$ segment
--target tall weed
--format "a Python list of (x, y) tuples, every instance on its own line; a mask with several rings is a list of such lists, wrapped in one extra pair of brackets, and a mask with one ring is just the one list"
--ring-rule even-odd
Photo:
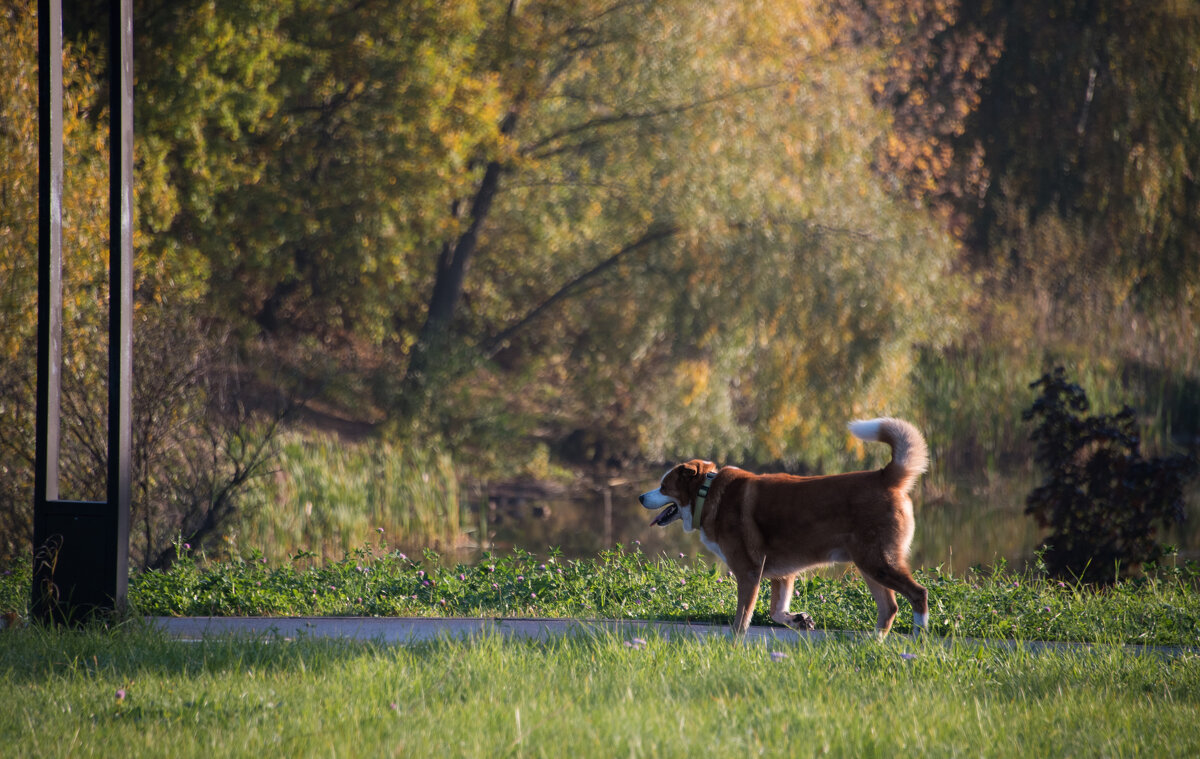
[(362, 535), (381, 531), (397, 542), (451, 548), (462, 534), (458, 480), (452, 456), (442, 451), (417, 449), (379, 440), (349, 442), (332, 435), (292, 434), (281, 445), (278, 468), (273, 475), (259, 480), (245, 498), (245, 508), (226, 540), (230, 553), (236, 553), (237, 543), (256, 546), (271, 561), (285, 560), (303, 548), (328, 558), (339, 558), (358, 544)]

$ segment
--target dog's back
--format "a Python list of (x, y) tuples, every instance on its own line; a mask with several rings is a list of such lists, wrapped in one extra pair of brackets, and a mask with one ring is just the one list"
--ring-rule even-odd
[(829, 475), (801, 476), (786, 474), (755, 474), (738, 471), (724, 488), (725, 497), (732, 504), (747, 505), (758, 513), (762, 521), (778, 526), (787, 525), (797, 534), (815, 531), (820, 534), (855, 532), (861, 529), (863, 520), (894, 520), (896, 508), (911, 510), (911, 503), (908, 497), (917, 479), (928, 468), (928, 449), (922, 435), (912, 424), (899, 419), (883, 418), (850, 423), (850, 432), (862, 440), (885, 442), (893, 448), (893, 459), (882, 469)]

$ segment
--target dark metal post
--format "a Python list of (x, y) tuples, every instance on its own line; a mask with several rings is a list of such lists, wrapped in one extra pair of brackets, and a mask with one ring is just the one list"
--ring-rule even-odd
[(38, 0), (39, 49), (39, 305), (34, 517), (34, 560), (31, 605), (33, 616), (42, 621), (83, 622), (99, 611), (125, 608), (128, 576), (128, 539), (131, 480), (132, 270), (132, 0), (114, 0), (110, 6), (109, 51), (110, 99), (110, 297), (108, 479), (106, 502), (63, 501), (59, 497), (59, 471), (61, 335), (61, 265), (63, 160), (62, 155), (62, 27), (61, 0)]
[(132, 485), (131, 428), (133, 275), (133, 97), (132, 0), (113, 0), (110, 5), (109, 57), (110, 83), (110, 283), (108, 476), (107, 493), (110, 519), (115, 519), (116, 569), (114, 600), (117, 609), (125, 607), (128, 576), (128, 541)]
[(39, 51), (39, 252), (37, 394), (37, 417), (35, 489), (37, 495), (51, 501), (58, 499), (59, 421), (60, 413), (61, 319), (62, 303), (61, 280), (62, 186), (63, 174), (61, 0), (40, 0), (38, 16)]

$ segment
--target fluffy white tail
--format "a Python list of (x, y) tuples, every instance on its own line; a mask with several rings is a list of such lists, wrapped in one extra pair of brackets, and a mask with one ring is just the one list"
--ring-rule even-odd
[(856, 437), (865, 441), (877, 441), (887, 443), (892, 449), (893, 459), (883, 471), (896, 481), (896, 485), (905, 493), (910, 491), (919, 475), (927, 471), (929, 462), (927, 445), (923, 437), (914, 425), (906, 421), (893, 418), (878, 418), (871, 420), (860, 420), (849, 423), (849, 430)]

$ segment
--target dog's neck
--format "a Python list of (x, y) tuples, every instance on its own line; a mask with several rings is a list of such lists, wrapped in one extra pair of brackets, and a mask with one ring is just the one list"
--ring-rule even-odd
[(719, 473), (715, 470), (705, 474), (705, 479), (700, 488), (693, 510), (693, 526), (698, 529), (700, 527), (704, 504), (711, 487), (712, 483)]

